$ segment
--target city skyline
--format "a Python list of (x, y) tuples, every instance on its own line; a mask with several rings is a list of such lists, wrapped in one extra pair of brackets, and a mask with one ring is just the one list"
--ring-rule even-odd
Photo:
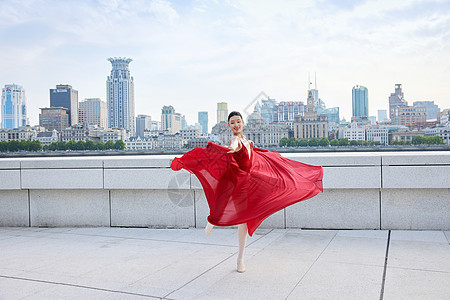
[(143, 113), (159, 120), (161, 106), (170, 105), (185, 116), (189, 124), (196, 123), (198, 111), (208, 111), (212, 118), (209, 127), (213, 126), (217, 102), (227, 102), (229, 110), (243, 110), (261, 91), (278, 101), (306, 101), (309, 72), (316, 72), (320, 97), (328, 107), (340, 107), (341, 117), (351, 118), (351, 87), (359, 83), (370, 90), (369, 115), (376, 115), (377, 110), (388, 109), (388, 98), (395, 84), (402, 83), (406, 101), (434, 101), (442, 108), (450, 107), (449, 67), (450, 41), (446, 38), (450, 4), (442, 1), (404, 1), (397, 3), (378, 1), (338, 4), (328, 1), (279, 2), (275, 5), (262, 1), (256, 5), (246, 2), (160, 1), (124, 1), (112, 2), (70, 1), (49, 3), (41, 1), (25, 4), (14, 1), (5, 1), (1, 13), (0, 34), (5, 42), (0, 50), (3, 59), (0, 63), (0, 85), (17, 83), (27, 90), (28, 116), (32, 125), (38, 123), (39, 108), (48, 106), (48, 90), (58, 84), (69, 84), (79, 91), (79, 99), (98, 98), (107, 101), (105, 77), (111, 70), (106, 57), (123, 56), (130, 57), (135, 61), (129, 68), (136, 79), (135, 88), (136, 115)]

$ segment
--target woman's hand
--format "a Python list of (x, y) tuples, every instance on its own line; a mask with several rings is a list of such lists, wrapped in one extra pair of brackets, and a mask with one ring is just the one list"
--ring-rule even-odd
[(239, 151), (242, 147), (242, 143), (239, 141), (238, 141), (236, 149), (235, 147), (234, 149), (231, 145), (227, 147), (230, 149), (232, 149), (226, 153), (233, 153)]

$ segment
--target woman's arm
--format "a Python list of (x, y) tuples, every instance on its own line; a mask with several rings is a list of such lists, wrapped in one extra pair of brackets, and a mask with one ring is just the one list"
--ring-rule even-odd
[(242, 148), (242, 144), (237, 136), (233, 136), (230, 141), (230, 144), (228, 148), (232, 149), (227, 153), (233, 153), (238, 151)]

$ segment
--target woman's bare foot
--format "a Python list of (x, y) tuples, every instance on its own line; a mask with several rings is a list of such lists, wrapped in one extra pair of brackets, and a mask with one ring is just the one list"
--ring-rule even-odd
[(237, 272), (242, 273), (246, 271), (246, 268), (243, 260), (238, 260), (237, 263)]

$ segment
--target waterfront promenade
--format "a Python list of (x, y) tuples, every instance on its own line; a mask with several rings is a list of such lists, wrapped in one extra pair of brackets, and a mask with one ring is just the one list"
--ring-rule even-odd
[(202, 229), (161, 229), (104, 227), (92, 228), (68, 228), (2, 227), (0, 231), (0, 299), (223, 299), (450, 299), (450, 231), (340, 230), (260, 229), (248, 240), (246, 254), (247, 272), (240, 274), (235, 271), (237, 247), (236, 229), (215, 228), (210, 237), (206, 237)]

